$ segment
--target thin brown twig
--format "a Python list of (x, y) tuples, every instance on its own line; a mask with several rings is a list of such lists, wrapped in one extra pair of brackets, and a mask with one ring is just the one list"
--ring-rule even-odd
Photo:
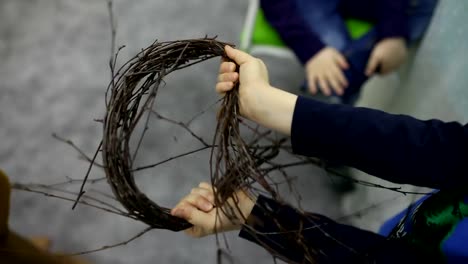
[(188, 121), (184, 122), (187, 127), (189, 127), (191, 123), (202, 115), (206, 113), (209, 109), (220, 103), (223, 99), (224, 98), (221, 98), (217, 100), (204, 109), (200, 111), (191, 117)]
[[(50, 197), (59, 199), (72, 202), (76, 202), (76, 199), (69, 198), (54, 194), (49, 191), (46, 191), (36, 190), (31, 187), (30, 186), (17, 183), (13, 183), (12, 185), (12, 189), (39, 194), (41, 194), (47, 197)], [(126, 213), (121, 211), (117, 211), (97, 205), (92, 204), (86, 201), (81, 201), (81, 199), (78, 203), (111, 213), (122, 216), (130, 218), (135, 219), (134, 217)]]
[(141, 166), (134, 169), (132, 171), (136, 172), (137, 171), (145, 170), (146, 169), (153, 168), (160, 165), (179, 158), (197, 153), (201, 151), (206, 150), (212, 148), (212, 146), (205, 146), (194, 150), (186, 152), (182, 154), (176, 155), (153, 164)]
[(159, 119), (163, 120), (181, 127), (188, 132), (201, 143), (206, 147), (210, 146), (202, 137), (198, 135), (185, 124), (185, 123), (177, 121), (174, 120), (164, 116), (155, 111), (151, 109), (148, 110)]
[[(59, 182), (55, 183), (49, 184), (44, 184), (44, 186), (51, 187), (53, 187), (65, 185), (78, 183), (82, 183), (84, 181), (81, 179), (74, 179), (67, 176), (65, 176), (67, 179), (68, 180)], [(101, 181), (106, 178), (105, 177), (103, 178), (99, 178), (89, 179), (88, 178), (87, 183), (93, 184)]]
[(103, 168), (103, 165), (96, 162), (95, 161), (93, 162), (92, 158), (91, 158), (82, 150), (75, 144), (72, 140), (63, 138), (64, 137), (59, 136), (55, 133), (53, 133), (52, 136), (55, 139), (59, 141), (69, 145), (77, 151), (80, 155), (83, 158), (87, 161), (91, 163), (92, 162), (94, 166), (96, 166), (102, 168)]
[(83, 251), (70, 254), (68, 255), (73, 256), (89, 254), (97, 252), (114, 248), (121, 246), (127, 245), (129, 243), (139, 238), (151, 230), (155, 229), (151, 227), (148, 227), (146, 228), (130, 238), (126, 240), (119, 243), (114, 244), (110, 245), (103, 246), (99, 248), (91, 250)]
[(85, 176), (82, 184), (80, 188), (79, 193), (72, 207), (72, 210), (74, 210), (78, 203), (81, 197), (85, 192), (84, 193), (84, 188), (87, 180), (89, 176), (95, 160), (99, 152), (102, 145), (102, 140), (97, 148), (95, 153), (92, 159), (88, 168), (88, 170)]
[[(22, 184), (23, 187), (36, 188), (40, 188), (45, 190), (49, 190), (54, 192), (58, 192), (70, 195), (77, 196), (78, 194), (74, 192), (69, 191), (56, 188), (57, 187), (52, 187), (48, 185), (40, 184)], [(124, 214), (126, 213), (119, 208), (118, 208), (114, 205), (104, 201), (98, 199), (89, 195), (84, 194), (82, 197), (98, 203), (109, 208), (122, 213)], [(95, 189), (93, 192), (98, 193)], [(116, 201), (115, 197), (112, 200)], [(100, 193), (99, 193), (101, 195), (105, 195)]]

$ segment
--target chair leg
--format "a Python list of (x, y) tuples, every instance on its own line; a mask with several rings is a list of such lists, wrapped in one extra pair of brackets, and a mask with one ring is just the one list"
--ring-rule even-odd
[(252, 38), (254, 30), (255, 22), (256, 18), (259, 8), (259, 0), (250, 0), (245, 19), (241, 38), (240, 49), (245, 51), (249, 51), (252, 45)]

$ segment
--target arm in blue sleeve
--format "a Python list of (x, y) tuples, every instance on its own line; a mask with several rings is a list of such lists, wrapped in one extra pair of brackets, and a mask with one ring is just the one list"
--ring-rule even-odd
[(269, 22), (278, 32), (283, 41), (292, 49), (300, 61), (304, 64), (319, 51), (325, 46), (316, 34), (308, 28), (297, 10), (295, 3), (291, 0), (261, 0), (260, 5), (264, 13), (266, 18)]
[(323, 103), (310, 99), (299, 97), (295, 107), (291, 130), (291, 136), (293, 151), (298, 154), (317, 157), (337, 163), (353, 167), (375, 176), (397, 183), (409, 184), (439, 189), (450, 188), (468, 183), (466, 166), (468, 159), (468, 126), (455, 122), (445, 122), (438, 120), (423, 121), (404, 115), (395, 115), (372, 109), (351, 107), (344, 105), (332, 105)]
[(377, 26), (377, 30), (379, 35), (379, 39), (382, 39), (392, 37), (402, 37), (406, 39), (408, 38), (408, 16), (407, 12), (408, 6), (408, 0), (379, 0), (377, 8), (377, 17), (378, 21)]
[(350, 226), (339, 224), (321, 215), (315, 214), (303, 214), (288, 205), (282, 204), (261, 195), (247, 220), (247, 225), (243, 227), (239, 235), (243, 238), (258, 244), (268, 250), (274, 255), (290, 263), (315, 263), (307, 256), (311, 256), (319, 263), (419, 263), (421, 256), (408, 245), (398, 240), (389, 240), (377, 234)]

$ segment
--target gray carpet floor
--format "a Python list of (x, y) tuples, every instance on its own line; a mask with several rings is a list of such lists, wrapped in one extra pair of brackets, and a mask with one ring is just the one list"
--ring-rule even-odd
[[(104, 93), (109, 80), (110, 32), (108, 12), (105, 1), (87, 0), (0, 0), (0, 166), (14, 182), (51, 184), (63, 181), (68, 177), (78, 179), (84, 176), (87, 165), (72, 148), (52, 138), (51, 134), (56, 133), (71, 140), (91, 156), (100, 140), (101, 126), (92, 119), (102, 118), (104, 110)], [(468, 34), (466, 27), (467, 2), (463, 0), (442, 1), (432, 25), (410, 65), (406, 67), (386, 105), (388, 111), (411, 114), (423, 118), (435, 117), (447, 120), (468, 121), (468, 85), (466, 45)], [(248, 1), (190, 0), (150, 0), (128, 1), (120, 0), (114, 2), (117, 25), (117, 44), (128, 46), (122, 51), (119, 64), (156, 39), (170, 40), (217, 35), (222, 40), (238, 44)], [(72, 212), (71, 203), (30, 193), (14, 192), (10, 222), (13, 229), (24, 235), (49, 235), (54, 243), (53, 250), (68, 252), (82, 251), (124, 241), (144, 228), (144, 224), (80, 205)], [(192, 239), (183, 234), (160, 230), (154, 230), (128, 245), (88, 255), (92, 263), (139, 263), (216, 263), (216, 242), (214, 237)], [(185, 120), (217, 99), (214, 88), (219, 60), (215, 59), (169, 76), (157, 102), (157, 111), (176, 119)], [(149, 197), (167, 207), (171, 207), (194, 186), (209, 179), (208, 152), (180, 159), (139, 175), (137, 183)], [(379, 191), (360, 190), (344, 200), (330, 189), (330, 178), (317, 168), (307, 167), (292, 170), (291, 175), (297, 176), (296, 186), (302, 196), (302, 207), (335, 218), (363, 208), (386, 196)], [(143, 164), (159, 161), (200, 145), (192, 137), (179, 128), (167, 123), (158, 122), (151, 126), (137, 162)], [(232, 256), (237, 263), (272, 263), (272, 257), (261, 248), (239, 238), (235, 232), (227, 235)], [(300, 84), (303, 76), (297, 62), (266, 58), (271, 71), (272, 81), (275, 85), (293, 90)], [(192, 124), (192, 129), (209, 141), (212, 137), (215, 121), (215, 110), (213, 109)], [(385, 208), (374, 209), (369, 219), (363, 214), (354, 219), (357, 225), (374, 230), (388, 212)], [(377, 91), (387, 83), (395, 84), (391, 76), (377, 81), (377, 87), (365, 87)], [(105, 183), (98, 183), (87, 187), (98, 191), (110, 192)], [(385, 91), (363, 100), (371, 105)], [(94, 169), (91, 178), (103, 177), (102, 170)], [(394, 211), (405, 204), (396, 200), (392, 200)], [(71, 191), (78, 191), (79, 184), (66, 187)]]

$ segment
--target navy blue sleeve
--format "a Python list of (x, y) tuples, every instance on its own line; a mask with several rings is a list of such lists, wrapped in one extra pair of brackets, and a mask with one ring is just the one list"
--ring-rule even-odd
[[(399, 240), (389, 240), (377, 234), (350, 226), (339, 224), (321, 215), (315, 214), (304, 214), (285, 204), (281, 204), (268, 198), (260, 196), (239, 235), (263, 247), (279, 258), (289, 263), (416, 263), (420, 263), (422, 256), (416, 253), (410, 246)], [(310, 256), (318, 262), (311, 261)]]
[(379, 0), (377, 7), (377, 19), (378, 17), (377, 30), (379, 35), (379, 39), (382, 39), (392, 37), (402, 37), (406, 39), (408, 38), (408, 16), (407, 12), (408, 8), (408, 0)]
[(300, 61), (304, 64), (325, 46), (316, 34), (309, 29), (299, 13), (294, 2), (290, 0), (261, 0), (260, 5), (268, 22), (276, 29), (282, 39), (294, 52)]
[(377, 110), (340, 105), (327, 104), (303, 97), (299, 97), (296, 103), (291, 130), (291, 136), (293, 151), (301, 155), (318, 157), (336, 163), (353, 167), (370, 174), (395, 183), (409, 184), (439, 189), (449, 188), (468, 183), (467, 167), (468, 155), (468, 127), (456, 122), (445, 122), (438, 120), (423, 121), (404, 115), (393, 115)]

